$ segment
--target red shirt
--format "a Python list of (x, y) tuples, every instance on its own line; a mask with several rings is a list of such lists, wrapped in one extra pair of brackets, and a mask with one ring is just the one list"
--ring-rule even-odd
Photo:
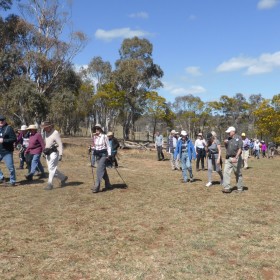
[(29, 140), (29, 144), (27, 148), (25, 153), (28, 153), (33, 154), (33, 155), (42, 153), (42, 152), (45, 147), (44, 141), (40, 133), (39, 134), (38, 132), (33, 135), (30, 135)]

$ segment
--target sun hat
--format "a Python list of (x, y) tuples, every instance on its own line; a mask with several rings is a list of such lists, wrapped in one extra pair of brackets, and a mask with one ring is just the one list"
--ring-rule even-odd
[(197, 134), (199, 135), (197, 136), (203, 136), (201, 132)]
[(246, 136), (246, 134), (244, 132), (240, 135), (242, 136)]
[(170, 134), (171, 133), (172, 134), (176, 134), (176, 131), (175, 130), (171, 130)]
[(103, 133), (103, 130), (101, 124), (98, 123), (94, 125), (93, 129), (96, 130), (96, 128), (99, 128)]
[(114, 135), (113, 132), (108, 132), (107, 134), (108, 138), (109, 136), (113, 136)]
[(234, 131), (236, 131), (235, 127), (232, 126), (230, 127), (224, 132), (228, 133), (232, 131), (236, 132)]
[(18, 130), (23, 131), (27, 130), (27, 126), (26, 125), (22, 125), (20, 129)]
[(29, 125), (27, 128), (27, 130), (37, 130), (38, 129), (36, 125)]
[(187, 136), (188, 135), (186, 131), (184, 130), (181, 131), (181, 136)]

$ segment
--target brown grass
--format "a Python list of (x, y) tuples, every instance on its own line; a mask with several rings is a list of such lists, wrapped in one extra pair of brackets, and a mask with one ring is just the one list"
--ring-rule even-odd
[[(209, 188), (203, 187), (207, 181), (207, 171), (194, 172), (196, 181), (190, 184), (181, 184), (181, 172), (172, 171), (168, 161), (157, 162), (155, 151), (120, 151), (120, 165), (119, 172), (129, 187), (125, 188), (122, 180), (114, 169), (108, 170), (111, 182), (115, 188), (111, 191), (94, 194), (90, 190), (93, 184), (93, 180), (86, 147), (90, 141), (82, 139), (65, 139), (66, 145), (63, 161), (59, 168), (69, 176), (69, 182), (65, 188), (58, 188), (58, 182), (55, 182), (57, 188), (51, 191), (42, 190), (48, 180), (37, 180), (30, 184), (24, 181), (25, 170), (18, 170), (17, 175), (20, 185), (14, 188), (0, 187), (0, 271), (1, 279), (266, 279), (280, 279), (280, 187), (279, 180), (280, 158), (269, 159), (250, 159), (250, 169), (243, 171), (245, 185), (249, 189), (241, 194), (222, 194), (219, 184)], [(6, 167), (1, 163), (0, 167), (7, 176)], [(218, 175), (213, 174), (214, 181), (218, 181)], [(15, 154), (16, 167), (19, 160)]]

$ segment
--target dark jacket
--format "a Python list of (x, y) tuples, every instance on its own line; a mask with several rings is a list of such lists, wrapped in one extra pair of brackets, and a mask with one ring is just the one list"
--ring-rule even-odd
[(112, 138), (109, 142), (111, 143), (111, 146), (112, 152), (117, 152), (117, 150), (119, 147), (120, 146), (118, 141), (117, 138), (113, 137)]
[(7, 124), (6, 124), (1, 128), (0, 129), (2, 136), (0, 136), (2, 139), (3, 137), (3, 143), (0, 144), (0, 153), (11, 152), (13, 152), (14, 148), (14, 143), (17, 140), (16, 135), (12, 127)]

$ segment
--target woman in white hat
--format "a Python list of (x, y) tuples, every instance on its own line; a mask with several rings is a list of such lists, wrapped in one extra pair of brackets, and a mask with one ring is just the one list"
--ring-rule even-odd
[(94, 136), (93, 134), (92, 143), (92, 148), (94, 151), (94, 155), (96, 158), (97, 167), (96, 172), (96, 180), (95, 184), (93, 188), (93, 193), (97, 193), (100, 191), (100, 187), (102, 179), (103, 178), (105, 182), (105, 188), (104, 190), (110, 189), (111, 185), (109, 179), (106, 168), (106, 162), (111, 156), (111, 149), (107, 135), (104, 134), (102, 128), (100, 124), (96, 124), (93, 128)]
[(39, 168), (39, 169), (41, 173), (41, 178), (45, 178), (45, 172), (40, 160), (42, 151), (45, 147), (44, 141), (41, 135), (37, 130), (37, 126), (35, 125), (28, 125), (30, 126), (26, 129), (30, 132), (29, 143), (29, 144), (25, 152), (25, 156), (27, 159), (27, 161), (31, 161), (31, 166), (29, 166), (29, 173), (25, 176), (27, 180), (31, 181), (32, 180), (37, 168)]

